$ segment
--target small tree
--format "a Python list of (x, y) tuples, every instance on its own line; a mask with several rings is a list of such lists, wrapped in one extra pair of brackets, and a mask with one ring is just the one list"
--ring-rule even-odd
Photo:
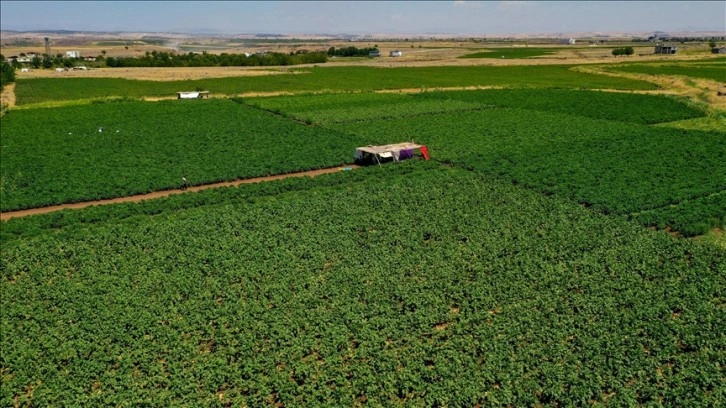
[(625, 55), (633, 55), (634, 51), (635, 50), (631, 47), (621, 47), (613, 49), (612, 54), (612, 55), (616, 56)]
[(0, 89), (4, 88), (6, 84), (11, 83), (15, 81), (15, 68), (11, 64), (7, 62), (4, 56), (0, 55)]
[(709, 43), (709, 47), (712, 48), (716, 48), (717, 45), (715, 41), (713, 40), (712, 39)]

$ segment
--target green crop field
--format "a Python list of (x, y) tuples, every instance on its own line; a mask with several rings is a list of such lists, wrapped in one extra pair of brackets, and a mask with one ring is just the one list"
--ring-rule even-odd
[(14, 111), (2, 119), (3, 132), (0, 136), (0, 208), (4, 211), (72, 202), (115, 197), (179, 187), (184, 175), (192, 185), (328, 167), (350, 162), (353, 150), (363, 141), (329, 130), (311, 127), (229, 100), (211, 99), (199, 101), (123, 102), (73, 106), (51, 109), (31, 109)]
[(419, 170), (401, 175), (387, 167), (362, 170), (370, 177), (348, 181), (349, 174), (324, 175), (339, 185), (319, 188), (304, 179), (305, 189), (201, 206), (97, 224), (60, 233), (51, 231), (3, 245), (2, 300), (3, 406), (34, 405), (357, 406), (587, 405), (593, 403), (621, 405), (715, 406), (726, 397), (723, 377), (726, 321), (723, 314), (725, 253), (594, 213), (558, 197), (545, 197), (520, 186), (460, 169), (448, 169), (419, 162), (404, 164)]
[[(660, 96), (569, 90), (504, 89), (500, 90), (433, 92), (410, 95), (345, 94), (258, 98), (248, 100), (249, 104), (282, 113), (298, 120), (322, 125), (367, 140), (367, 144), (380, 144), (412, 139), (427, 144), (436, 159), (497, 175), (539, 190), (546, 194), (560, 194), (607, 213), (635, 216), (642, 211), (659, 209), (678, 204), (682, 211), (651, 211), (649, 216), (637, 215), (638, 219), (649, 225), (670, 225), (689, 235), (703, 234), (711, 227), (726, 225), (726, 211), (721, 202), (699, 198), (726, 191), (726, 139), (723, 132), (709, 132), (645, 126), (666, 121), (702, 117), (704, 113), (679, 100)], [(433, 102), (442, 101), (438, 109)]]
[(495, 48), (458, 57), (463, 59), (482, 58), (510, 59), (517, 58), (528, 58), (551, 55), (561, 50), (557, 48)]
[[(670, 205), (726, 190), (726, 139), (723, 133), (715, 133), (657, 128), (557, 114), (514, 109), (491, 109), (475, 112), (467, 112), (337, 125), (335, 129), (371, 140), (372, 144), (412, 139), (429, 145), (432, 155), (440, 160), (506, 178), (548, 194), (563, 195), (607, 213), (626, 214)], [(725, 215), (723, 207), (713, 207), (711, 216), (720, 219)], [(384, 135), (376, 129), (389, 129)]]
[[(311, 169), (350, 163), (355, 146), (412, 140), (428, 143), (437, 159), (496, 175), (549, 194), (559, 194), (607, 213), (636, 216), (650, 225), (670, 225), (689, 235), (703, 234), (708, 228), (724, 225), (724, 207), (718, 202), (698, 199), (726, 190), (726, 140), (723, 133), (652, 127), (644, 125), (700, 117), (705, 113), (677, 99), (660, 96), (558, 89), (506, 89), (476, 91), (430, 92), (415, 94), (342, 93), (225, 100), (103, 103), (60, 108), (18, 110), (5, 119), (0, 156), (2, 208), (6, 210), (127, 195), (177, 187), (183, 174), (196, 184)], [(655, 210), (675, 205), (689, 209), (680, 212)], [(66, 117), (76, 117), (76, 123), (68, 123)]]
[(372, 93), (348, 94), (329, 94), (255, 98), (242, 99), (244, 103), (269, 111), (289, 116), (297, 120), (322, 125), (347, 122), (365, 122), (370, 120), (385, 119), (463, 111), (467, 111), (487, 109), (487, 105), (458, 100), (425, 99), (415, 97), (409, 94)]
[(296, 119), (322, 124), (350, 122), (462, 111), (487, 109), (495, 107), (508, 108), (520, 108), (545, 112), (562, 113), (580, 116), (634, 123), (652, 124), (706, 117), (705, 111), (689, 106), (685, 100), (653, 95), (560, 89), (527, 89), (495, 89), (476, 91), (452, 91), (442, 92), (432, 91), (415, 94), (382, 94), (370, 93), (357, 95), (343, 94), (330, 94), (253, 98), (245, 99), (246, 103), (271, 111), (291, 115)]
[[(652, 84), (572, 71), (569, 66), (404, 68), (312, 67), (299, 74), (173, 82), (79, 79), (30, 79), (17, 82), (19, 106), (0, 118), (0, 207), (1, 211), (177, 188), (183, 174), (194, 184), (350, 164), (355, 146), (412, 140), (427, 145), (432, 157), (309, 177), (176, 194), (157, 200), (90, 207), (6, 220), (0, 224), (0, 406), (455, 406), (643, 406), (714, 407), (726, 400), (726, 248), (721, 230), (726, 226), (726, 131), (703, 124), (704, 131), (679, 126), (689, 121), (719, 120), (680, 98), (599, 90), (654, 90)], [(198, 88), (225, 95), (273, 91), (296, 92), (291, 96), (145, 102), (128, 99)], [(479, 85), (508, 88), (470, 91), (436, 91), (436, 87)], [(426, 90), (417, 94), (370, 92), (403, 87)], [(64, 100), (69, 106), (40, 108)], [(647, 228), (680, 232), (685, 238)]]
[(388, 68), (360, 67), (326, 67), (290, 68), (288, 74), (176, 81), (142, 81), (111, 78), (48, 78), (18, 79), (16, 87), (17, 105), (36, 104), (49, 101), (70, 101), (112, 97), (175, 96), (178, 91), (201, 89), (207, 90), (214, 94), (233, 95), (251, 92), (274, 92), (365, 91), (410, 88), (422, 89), (442, 87), (487, 86), (532, 87), (550, 87), (588, 89), (611, 89), (640, 90), (655, 89), (654, 85), (646, 82), (578, 72), (570, 69), (569, 65), (553, 66), (466, 67), (410, 67)]

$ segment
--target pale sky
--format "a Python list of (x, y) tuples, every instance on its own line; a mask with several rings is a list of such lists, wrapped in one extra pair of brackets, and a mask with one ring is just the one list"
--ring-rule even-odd
[(480, 35), (594, 32), (654, 32), (714, 31), (726, 33), (726, 0), (714, 1), (446, 1), (204, 1), (12, 1), (1, 0), (0, 5), (0, 29), (21, 31), (40, 30), (163, 32), (198, 34), (446, 34)]

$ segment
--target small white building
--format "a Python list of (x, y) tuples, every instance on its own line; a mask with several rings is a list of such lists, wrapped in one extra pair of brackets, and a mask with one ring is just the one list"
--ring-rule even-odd
[(560, 39), (560, 44), (574, 45), (576, 44), (576, 40), (573, 38), (569, 38), (567, 39)]
[(78, 51), (66, 51), (65, 55), (67, 59), (68, 58), (80, 58), (80, 52)]
[(393, 50), (395, 51), (390, 51), (389, 56), (392, 57), (401, 57), (403, 55), (401, 51), (399, 50)]

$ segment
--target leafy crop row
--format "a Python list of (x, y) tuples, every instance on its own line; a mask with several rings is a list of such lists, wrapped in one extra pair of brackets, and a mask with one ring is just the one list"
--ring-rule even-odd
[(394, 166), (361, 168), (354, 171), (341, 172), (346, 176), (337, 176), (321, 175), (314, 178), (289, 178), (260, 183), (247, 184), (242, 188), (227, 187), (205, 190), (203, 194), (177, 194), (152, 200), (147, 200), (137, 203), (128, 202), (109, 205), (86, 207), (83, 211), (65, 210), (32, 216), (11, 219), (3, 223), (0, 232), (0, 242), (27, 239), (50, 231), (61, 234), (67, 230), (74, 231), (89, 226), (105, 223), (114, 223), (127, 219), (148, 216), (154, 216), (165, 213), (198, 207), (225, 204), (229, 202), (246, 202), (251, 203), (263, 197), (272, 196), (291, 191), (302, 191), (317, 187), (334, 187), (341, 188), (345, 184), (350, 185), (361, 182), (369, 178), (375, 179), (382, 170), (389, 177), (404, 175), (420, 170), (428, 170), (438, 167), (437, 162), (421, 162), (413, 166)]
[(391, 177), (385, 168), (372, 169), (376, 177), (328, 188), (314, 187), (252, 200), (231, 200), (220, 204), (107, 222), (58, 235), (51, 233), (3, 244), (0, 314), (3, 384), (0, 405), (67, 406), (87, 405), (302, 406), (412, 406), (536, 405), (579, 406), (595, 403), (614, 405), (715, 406), (726, 397), (723, 379), (726, 320), (720, 306), (724, 303), (725, 253), (643, 229), (618, 219), (600, 216), (558, 197), (546, 197), (509, 183), (462, 170), (427, 167), (421, 172)]
[(726, 189), (722, 191), (699, 198), (660, 208), (633, 214), (630, 217), (648, 226), (654, 226), (661, 230), (669, 228), (687, 236), (704, 235), (713, 228), (726, 229)]
[(417, 97), (451, 99), (510, 108), (518, 108), (548, 112), (552, 112), (633, 123), (651, 124), (676, 121), (706, 116), (704, 112), (688, 105), (684, 101), (668, 97), (654, 95), (578, 90), (554, 89), (491, 89), (493, 90), (471, 91), (429, 92), (418, 94)]
[(652, 95), (580, 90), (554, 89), (526, 89), (500, 89), (449, 91), (430, 91), (413, 94), (371, 93), (349, 94), (309, 94), (293, 96), (280, 96), (244, 99), (247, 104), (319, 124), (328, 124), (366, 120), (399, 118), (421, 114), (435, 114), (495, 107), (518, 108), (634, 123), (653, 124), (703, 117), (706, 113), (674, 98)]
[(259, 108), (288, 115), (298, 120), (323, 125), (348, 122), (363, 122), (373, 119), (388, 119), (462, 111), (479, 110), (487, 108), (485, 105), (451, 99), (446, 101), (415, 98), (407, 94), (362, 93), (354, 95), (348, 94), (329, 94), (256, 98), (245, 99), (246, 103)]
[(0, 157), (0, 207), (3, 211), (63, 203), (115, 197), (179, 187), (184, 175), (192, 185), (248, 177), (261, 176), (340, 165), (351, 161), (354, 148), (360, 144), (355, 137), (346, 136), (334, 131), (309, 127), (263, 111), (226, 100), (125, 102), (75, 106), (52, 109), (34, 109), (14, 111), (3, 118)]

